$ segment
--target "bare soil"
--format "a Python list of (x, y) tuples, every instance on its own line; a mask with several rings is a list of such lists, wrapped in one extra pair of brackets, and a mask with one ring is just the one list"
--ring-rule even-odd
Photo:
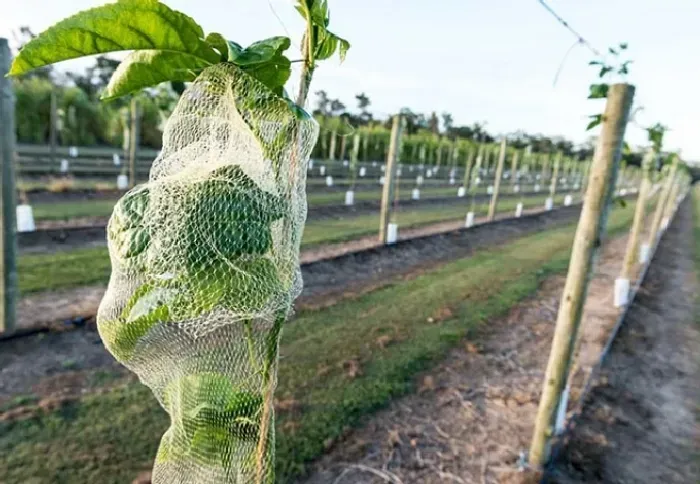
[[(556, 276), (545, 281), (534, 297), (512, 308), (509, 316), (489, 322), (459, 348), (449, 353), (443, 362), (417, 379), (418, 392), (394, 402), (386, 409), (367, 419), (365, 424), (332, 446), (329, 452), (317, 462), (312, 473), (297, 482), (306, 484), (443, 483), (521, 483), (528, 477), (521, 471), (524, 453), (529, 446), (545, 368), (551, 343), (564, 277)], [(585, 305), (579, 349), (578, 371), (585, 375), (589, 374), (614, 326), (619, 313), (611, 305), (613, 282), (620, 269), (626, 245), (626, 236), (608, 242), (604, 247), (590, 286), (590, 296)], [(581, 377), (574, 380), (572, 394), (580, 394), (586, 379)]]
[(700, 312), (697, 304), (699, 291), (698, 276), (694, 273), (692, 224), (690, 208), (686, 202), (667, 232), (641, 291), (627, 315), (593, 388), (586, 398), (581, 416), (576, 421), (568, 443), (547, 476), (547, 482), (563, 484), (588, 483), (700, 483)]

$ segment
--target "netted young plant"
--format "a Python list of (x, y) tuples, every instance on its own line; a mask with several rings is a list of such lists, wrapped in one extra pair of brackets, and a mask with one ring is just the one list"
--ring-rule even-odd
[(154, 482), (269, 482), (273, 471), (274, 430), (271, 400), (275, 384), (279, 333), (302, 286), (298, 257), (306, 209), (305, 182), (306, 164), (319, 130), (312, 118), (300, 118), (288, 103), (233, 65), (223, 64), (206, 68), (184, 94), (166, 126), (163, 151), (154, 163), (148, 183), (131, 190), (118, 202), (107, 229), (113, 272), (98, 314), (98, 329), (108, 349), (150, 387), (171, 418), (171, 425), (161, 441), (154, 470)]
[(10, 70), (13, 76), (61, 60), (118, 50), (134, 49), (117, 69), (103, 96), (113, 98), (167, 81), (191, 81), (165, 126), (162, 151), (153, 164), (148, 183), (133, 188), (116, 204), (107, 229), (112, 270), (109, 286), (98, 311), (97, 328), (108, 350), (150, 387), (172, 421), (158, 448), (152, 479), (153, 484), (204, 483), (271, 483), (275, 481), (273, 396), (276, 380), (280, 332), (302, 287), (298, 253), (307, 210), (305, 191), (307, 162), (318, 135), (318, 124), (302, 109), (317, 60), (326, 59), (339, 50), (342, 60), (350, 44), (328, 30), (327, 0), (298, 0), (296, 7), (308, 25), (301, 45), (304, 55), (300, 91), (296, 104), (288, 98), (283, 86), (289, 78), (291, 61), (283, 54), (291, 45), (287, 37), (273, 37), (244, 48), (216, 33), (206, 35), (192, 19), (155, 0), (123, 0), (85, 11), (51, 27), (23, 48)]

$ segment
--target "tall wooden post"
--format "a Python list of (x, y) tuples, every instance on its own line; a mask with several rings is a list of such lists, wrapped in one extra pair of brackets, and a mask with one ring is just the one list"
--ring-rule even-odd
[(353, 191), (355, 187), (358, 169), (357, 165), (358, 165), (360, 145), (361, 142), (359, 133), (353, 136), (353, 145), (351, 153), (350, 161), (351, 181), (350, 190)]
[(668, 198), (669, 199), (677, 172), (679, 160), (677, 156), (675, 156), (668, 175), (665, 181), (663, 189), (658, 199), (653, 218), (651, 227), (648, 238), (649, 247), (653, 249), (659, 235), (659, 231), (663, 218)]
[(568, 272), (561, 300), (549, 359), (545, 374), (542, 394), (535, 423), (535, 427), (528, 458), (531, 467), (540, 469), (548, 459), (549, 438), (553, 435), (553, 422), (570, 367), (575, 342), (588, 287), (593, 259), (604, 233), (620, 160), (624, 135), (635, 90), (634, 86), (626, 84), (610, 85), (599, 139), (591, 169), (590, 180), (574, 240)]
[(504, 137), (501, 143), (495, 176), (494, 191), (490, 201), (487, 220), (494, 221), (497, 209), (498, 199), (502, 176), (506, 153), (506, 138)]
[(471, 182), (471, 174), (476, 153), (476, 148), (475, 150), (472, 146), (469, 150), (466, 160), (465, 171), (463, 181), (463, 186), (465, 190), (469, 190)]
[(511, 176), (511, 187), (515, 187), (518, 181), (517, 175), (520, 152), (516, 150), (513, 154), (511, 162), (511, 166), (510, 170)]
[(340, 157), (339, 159), (342, 161), (346, 160), (345, 159), (347, 148), (347, 136), (342, 136), (341, 142)]
[(5, 76), (9, 72), (11, 61), (11, 55), (7, 39), (0, 37), (0, 176), (2, 177), (0, 185), (0, 197), (2, 222), (0, 220), (2, 259), (0, 286), (0, 333), (10, 333), (15, 330), (16, 302), (18, 294), (16, 256), (17, 249), (16, 234), (15, 150), (15, 101), (11, 80)]
[(50, 158), (51, 166), (55, 166), (57, 159), (57, 129), (58, 125), (57, 106), (57, 101), (56, 90), (52, 87), (50, 98), (50, 119), (49, 134)]
[(402, 128), (402, 119), (401, 115), (395, 115), (393, 119), (393, 123), (390, 143), (385, 172), (385, 181), (383, 188), (380, 217), (380, 227), (379, 238), (382, 243), (386, 244), (388, 240), (388, 227), (391, 220), (391, 205), (394, 198), (395, 185), (396, 181), (397, 164)]
[(129, 143), (129, 162), (130, 170), (129, 183), (132, 188), (136, 185), (137, 177), (136, 167), (137, 161), (139, 140), (140, 128), (140, 121), (138, 101), (134, 95), (131, 100), (131, 117)]
[(328, 159), (329, 161), (333, 161), (335, 160), (335, 156), (337, 140), (337, 135), (335, 131), (331, 131), (330, 136), (330, 142), (328, 155)]
[(648, 194), (651, 186), (650, 171), (653, 162), (657, 154), (654, 150), (650, 149), (643, 160), (642, 165), (642, 179), (635, 207), (635, 212), (632, 225), (628, 239), (626, 251), (620, 277), (628, 281), (632, 280), (634, 268), (638, 259), (639, 241), (644, 222)]
[(550, 197), (554, 200), (556, 193), (558, 182), (560, 166), (562, 160), (562, 156), (563, 156), (562, 152), (558, 152), (555, 160), (553, 169), (552, 174), (550, 186)]

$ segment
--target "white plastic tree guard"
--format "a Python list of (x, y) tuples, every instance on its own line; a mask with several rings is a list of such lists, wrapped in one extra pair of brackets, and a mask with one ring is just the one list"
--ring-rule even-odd
[(569, 206), (572, 204), (573, 200), (572, 196), (570, 195), (566, 195), (564, 199), (564, 204), (565, 206)]
[(621, 278), (616, 278), (614, 286), (614, 306), (617, 308), (622, 307), (628, 304), (629, 300), (630, 283), (629, 279)]
[(575, 183), (573, 188), (575, 189), (573, 190), (580, 190), (580, 185), (579, 183)]
[(520, 202), (516, 205), (515, 216), (517, 218), (518, 218), (522, 216), (523, 208), (523, 204), (524, 203)]
[(400, 168), (398, 168), (396, 174), (397, 177), (401, 177), (402, 175), (402, 169)]
[(650, 247), (649, 243), (645, 242), (640, 245), (639, 252), (639, 262), (640, 264), (644, 264), (648, 263), (650, 255)]
[(398, 224), (390, 222), (387, 227), (387, 244), (395, 244), (398, 239)]
[(465, 227), (468, 228), (472, 227), (474, 224), (474, 212), (471, 211), (467, 213), (465, 221)]
[(386, 178), (385, 180), (385, 176), (380, 176), (379, 179), (379, 183), (380, 185), (384, 185)]
[(319, 170), (320, 176), (325, 176), (326, 169), (327, 168), (323, 165), (319, 167)]
[(475, 181), (475, 185), (478, 186), (481, 184), (481, 179), (480, 177), (476, 177)]
[(534, 192), (539, 192), (541, 188), (540, 185), (541, 184), (535, 184), (533, 190), (534, 188)]
[(354, 205), (354, 191), (352, 190), (347, 190), (345, 194), (345, 204), (346, 206), (350, 206)]
[(69, 170), (69, 163), (67, 159), (62, 159), (60, 163), (60, 172), (63, 173), (67, 173)]
[(116, 153), (114, 153), (113, 156), (113, 164), (116, 166), (120, 166), (121, 162), (120, 155)]
[(366, 173), (366, 168), (364, 167), (360, 167), (359, 172), (359, 176), (361, 177), (365, 177)]
[(455, 183), (455, 178), (450, 178), (449, 180), (449, 184), (452, 185), (456, 184)]
[(70, 147), (69, 148), (69, 156), (73, 157), (74, 158), (78, 156), (79, 152), (77, 147), (73, 146), (72, 146)]
[(420, 191), (418, 188), (414, 188), (412, 191), (412, 200), (419, 200), (420, 198)]
[(426, 170), (425, 176), (428, 178), (432, 177), (433, 172), (431, 171), (433, 170), (430, 169)]
[(627, 189), (623, 188), (620, 191), (620, 196), (626, 196), (628, 192)]
[(493, 185), (489, 185), (487, 188), (487, 193), (488, 195), (492, 195), (494, 193), (494, 189)]
[(545, 202), (545, 210), (547, 210), (548, 211), (553, 209), (553, 198), (548, 196)]
[(377, 162), (375, 161), (373, 161), (372, 164), (373, 167), (376, 167), (377, 166)]
[(349, 163), (348, 160), (343, 160), (343, 163), (342, 163), (344, 167), (347, 167)]
[(128, 188), (129, 184), (128, 176), (125, 174), (121, 174), (117, 176), (117, 188), (120, 190), (125, 190)]
[(314, 165), (314, 160), (312, 159), (310, 159), (308, 165), (308, 169), (311, 170), (313, 169)]
[(465, 197), (466, 193), (466, 188), (463, 186), (462, 186), (458, 188), (457, 195), (460, 198)]
[(382, 173), (384, 173), (386, 169), (385, 165), (381, 165), (380, 169)]
[(413, 166), (409, 166), (409, 171), (412, 172), (414, 171), (414, 167)]
[(422, 185), (424, 182), (424, 177), (422, 175), (418, 175), (416, 178), (416, 184), (418, 185)]
[(520, 185), (517, 184), (513, 186), (513, 193), (519, 193), (520, 191)]
[(334, 185), (333, 177), (331, 176), (326, 176), (326, 186), (331, 187)]
[(32, 232), (36, 230), (33, 214), (33, 211), (31, 206), (27, 204), (21, 204), (16, 206), (17, 232)]

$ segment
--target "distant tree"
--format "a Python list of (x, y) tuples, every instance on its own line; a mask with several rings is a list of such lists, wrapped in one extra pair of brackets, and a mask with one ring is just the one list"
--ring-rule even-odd
[(317, 114), (323, 116), (327, 116), (331, 115), (330, 109), (330, 104), (331, 102), (326, 91), (324, 90), (315, 91), (315, 95), (317, 96), (317, 108), (313, 112), (313, 114)]
[(340, 115), (344, 113), (345, 113), (346, 108), (345, 104), (340, 101), (339, 99), (334, 99), (330, 101), (330, 111), (331, 115), (336, 116)]
[(442, 124), (444, 132), (449, 134), (449, 133), (453, 125), (453, 118), (451, 114), (447, 112), (443, 112), (441, 115), (442, 119)]
[(73, 73), (71, 72), (67, 73), (68, 78), (79, 88), (88, 95), (89, 99), (98, 99), (100, 92), (108, 85), (109, 81), (120, 62), (120, 61), (102, 55), (95, 58), (95, 65), (86, 68), (85, 74)]
[(364, 93), (357, 94), (355, 97), (358, 103), (358, 107), (360, 111), (359, 118), (358, 120), (361, 124), (365, 124), (371, 121), (373, 118), (372, 114), (367, 109), (371, 104), (369, 97)]
[(436, 113), (432, 112), (428, 122), (428, 126), (431, 132), (435, 134), (439, 134), (439, 121)]

